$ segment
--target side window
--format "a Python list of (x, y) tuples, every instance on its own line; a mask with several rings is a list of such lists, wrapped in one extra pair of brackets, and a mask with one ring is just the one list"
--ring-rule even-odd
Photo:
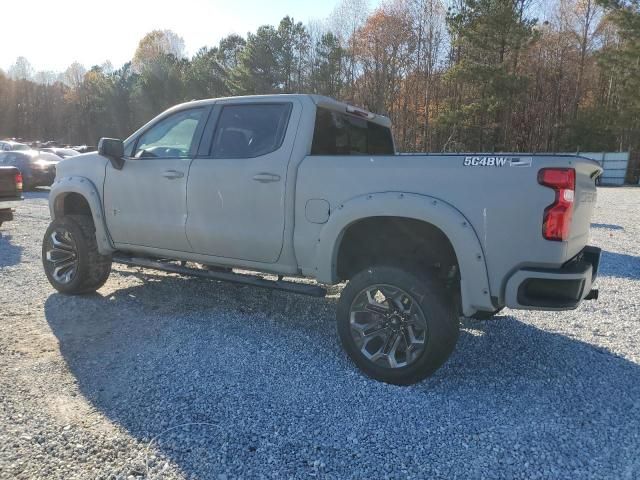
[(15, 160), (14, 158), (16, 155), (12, 153), (7, 151), (7, 152), (0, 153), (0, 164), (9, 165), (13, 165)]
[(178, 112), (162, 120), (153, 126), (148, 130), (138, 139), (134, 155), (135, 158), (185, 158), (189, 156), (195, 132), (203, 113), (204, 109), (200, 108)]
[(253, 158), (270, 153), (280, 148), (284, 139), (291, 109), (291, 103), (284, 103), (280, 104), (263, 104), (229, 105), (223, 107), (217, 125), (212, 144), (211, 153), (214, 158)]
[(312, 155), (393, 155), (394, 151), (392, 138), (390, 129), (364, 119), (323, 108), (318, 108), (317, 113), (311, 152)]

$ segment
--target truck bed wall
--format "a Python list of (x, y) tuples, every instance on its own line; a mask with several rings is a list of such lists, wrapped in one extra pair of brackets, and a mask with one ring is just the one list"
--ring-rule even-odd
[[(311, 223), (304, 217), (305, 205), (309, 199), (324, 199), (329, 202), (331, 211), (359, 196), (377, 192), (405, 192), (435, 197), (453, 206), (470, 222), (484, 251), (492, 296), (502, 297), (505, 280), (513, 271), (523, 266), (557, 267), (574, 255), (585, 245), (588, 235), (588, 223), (593, 204), (582, 205), (577, 202), (575, 215), (579, 224), (574, 242), (551, 242), (542, 237), (542, 222), (544, 209), (554, 201), (555, 195), (552, 189), (539, 185), (537, 178), (538, 170), (545, 167), (569, 167), (578, 165), (581, 172), (579, 187), (589, 188), (585, 183), (586, 172), (598, 169), (594, 161), (568, 156), (525, 156), (532, 159), (530, 166), (521, 167), (511, 166), (495, 167), (463, 166), (465, 155), (397, 155), (393, 156), (307, 156), (299, 167), (296, 191), (296, 231), (295, 240), (296, 256), (304, 271), (310, 272), (313, 268), (315, 243), (324, 225)], [(595, 186), (592, 197), (588, 201), (595, 201)]]

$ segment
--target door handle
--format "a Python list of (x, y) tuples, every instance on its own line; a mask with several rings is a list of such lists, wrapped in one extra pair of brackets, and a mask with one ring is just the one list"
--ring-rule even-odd
[(169, 179), (175, 179), (184, 177), (184, 173), (180, 171), (174, 170), (166, 170), (162, 172), (162, 176)]
[(279, 181), (281, 177), (279, 175), (270, 173), (260, 173), (253, 176), (253, 180), (257, 181), (261, 183), (266, 183)]

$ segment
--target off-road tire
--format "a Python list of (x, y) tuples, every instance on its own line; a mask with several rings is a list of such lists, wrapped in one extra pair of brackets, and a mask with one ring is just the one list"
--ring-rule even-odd
[[(342, 292), (337, 307), (337, 321), (338, 333), (343, 347), (353, 362), (366, 374), (372, 378), (388, 383), (400, 385), (410, 385), (427, 377), (437, 370), (448, 358), (454, 349), (459, 335), (459, 320), (455, 303), (450, 293), (439, 281), (429, 274), (416, 273), (396, 267), (378, 266), (368, 268), (353, 276)], [(367, 358), (357, 346), (352, 334), (351, 324), (351, 308), (356, 297), (371, 286), (380, 284), (396, 286), (406, 292), (422, 311), (427, 327), (424, 349), (414, 361), (406, 366), (393, 368), (380, 366)]]
[[(107, 280), (111, 270), (112, 260), (110, 255), (101, 255), (98, 251), (95, 228), (92, 218), (86, 215), (67, 215), (62, 216), (51, 222), (44, 236), (42, 250), (42, 259), (45, 272), (50, 283), (59, 292), (67, 294), (81, 294), (94, 292), (102, 286)], [(56, 229), (68, 232), (73, 242), (77, 259), (77, 265), (75, 275), (68, 283), (63, 283), (56, 280), (53, 275), (53, 263), (47, 260), (47, 250), (51, 246), (50, 239)]]

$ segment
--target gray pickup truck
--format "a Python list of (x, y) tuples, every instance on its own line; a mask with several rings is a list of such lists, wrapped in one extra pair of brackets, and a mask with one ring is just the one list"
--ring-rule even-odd
[[(375, 379), (398, 384), (411, 384), (431, 374), (447, 359), (457, 342), (460, 315), (487, 318), (506, 306), (517, 309), (560, 310), (576, 308), (582, 300), (598, 297), (594, 285), (601, 250), (587, 245), (600, 165), (582, 157), (523, 154), (430, 154), (408, 155), (396, 154), (388, 118), (316, 95), (272, 95), (194, 101), (173, 107), (149, 122), (124, 141), (102, 138), (98, 152), (60, 161), (49, 198), (52, 221), (43, 240), (43, 265), (50, 283), (62, 293), (76, 294), (94, 291), (104, 284), (115, 262), (314, 295), (325, 295), (324, 285), (346, 282), (337, 306), (338, 334), (353, 363)], [(292, 278), (306, 277), (318, 283)]]

